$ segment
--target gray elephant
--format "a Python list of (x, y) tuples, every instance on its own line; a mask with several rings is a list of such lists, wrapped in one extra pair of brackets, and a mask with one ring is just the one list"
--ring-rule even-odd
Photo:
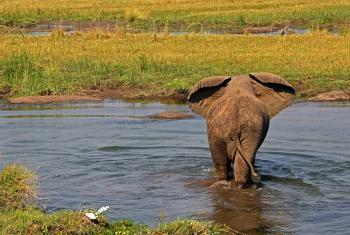
[(264, 140), (268, 131), (270, 119), (293, 102), (295, 95), (295, 89), (286, 81), (281, 77), (277, 75), (269, 73), (252, 73), (233, 77), (223, 76), (209, 77), (199, 81), (193, 88), (188, 97), (188, 101), (191, 109), (196, 113), (206, 118), (209, 145), (212, 157), (219, 179), (229, 181), (233, 171), (236, 187), (241, 188), (249, 187), (252, 183), (260, 184), (260, 178), (254, 169), (255, 156), (258, 149)]

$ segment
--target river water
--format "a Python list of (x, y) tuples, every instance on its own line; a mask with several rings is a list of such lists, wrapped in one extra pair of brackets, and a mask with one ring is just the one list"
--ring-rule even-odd
[(347, 234), (350, 230), (350, 103), (297, 103), (282, 112), (272, 120), (268, 135), (257, 155), (256, 167), (262, 175), (264, 188), (256, 190), (236, 190), (220, 187), (208, 188), (213, 177), (213, 166), (207, 142), (205, 121), (200, 116), (179, 120), (152, 120), (144, 117), (163, 111), (172, 111), (191, 112), (186, 105), (169, 105), (158, 103), (130, 103), (114, 100), (105, 100), (100, 102), (51, 104), (47, 105), (0, 105), (0, 168), (11, 162), (20, 162), (38, 173), (40, 186), (40, 201), (48, 211), (69, 208), (75, 209), (96, 208), (107, 205), (111, 208), (107, 213), (111, 219), (129, 218), (152, 225), (158, 224), (160, 220), (171, 220), (179, 217), (202, 218), (225, 223), (238, 230), (250, 234), (279, 234), (283, 233), (302, 234)]

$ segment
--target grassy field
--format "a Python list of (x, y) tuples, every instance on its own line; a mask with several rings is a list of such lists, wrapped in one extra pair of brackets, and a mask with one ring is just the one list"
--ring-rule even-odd
[(206, 28), (226, 28), (252, 26), (257, 26), (286, 23), (311, 27), (341, 24), (350, 24), (350, 2), (346, 0), (267, 0), (263, 1), (259, 0), (248, 0), (243, 2), (239, 0), (193, 0), (189, 1), (183, 0), (94, 0), (90, 1), (84, 0), (75, 1), (63, 0), (48, 0), (44, 1), (36, 0), (2, 0), (0, 3), (0, 24), (6, 25), (29, 26), (44, 21), (62, 21), (66, 20), (81, 21), (111, 21), (121, 24), (130, 24), (130, 26), (141, 28), (152, 28), (155, 21), (159, 25), (168, 24), (172, 26), (184, 30), (203, 26)]
[(133, 35), (100, 32), (81, 33), (71, 36), (65, 36), (60, 32), (54, 32), (50, 37), (31, 37), (4, 35), (0, 35), (0, 93), (9, 97), (48, 94), (79, 94), (92, 87), (114, 87), (123, 86), (141, 88), (148, 94), (156, 94), (186, 93), (195, 82), (206, 76), (240, 74), (257, 71), (266, 71), (282, 75), (297, 88), (299, 97), (308, 97), (323, 92), (338, 90), (350, 92), (350, 35), (333, 36), (326, 33), (318, 32), (302, 36), (294, 35), (269, 37), (252, 35), (232, 36), (185, 35), (181, 36), (151, 35), (152, 34)]
[[(39, 234), (95, 234), (118, 235), (133, 235), (137, 234), (142, 235), (190, 235), (194, 234), (203, 235), (209, 234), (213, 235), (226, 234), (240, 234), (223, 225), (217, 225), (209, 222), (203, 221), (180, 219), (169, 223), (161, 222), (158, 226), (151, 228), (145, 224), (141, 224), (128, 220), (123, 220), (112, 222), (107, 221), (106, 215), (99, 215), (97, 221), (92, 222), (84, 215), (85, 211), (60, 211), (50, 214), (43, 212), (37, 205), (35, 200), (37, 196), (37, 177), (35, 173), (18, 164), (9, 164), (0, 171), (0, 234), (24, 234), (28, 235)], [(95, 212), (91, 209), (90, 212)]]

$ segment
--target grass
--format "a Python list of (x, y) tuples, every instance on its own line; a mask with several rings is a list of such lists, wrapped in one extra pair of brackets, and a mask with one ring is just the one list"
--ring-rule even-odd
[(28, 206), (33, 206), (37, 192), (36, 175), (32, 172), (25, 168), (19, 165), (10, 164), (3, 169), (0, 175), (0, 211), (6, 208), (19, 209), (24, 209)]
[(36, 206), (35, 201), (37, 193), (36, 174), (22, 166), (17, 164), (11, 164), (4, 167), (0, 173), (0, 234), (24, 234), (28, 235), (37, 234), (94, 234), (117, 235), (133, 235), (137, 234), (158, 235), (191, 235), (196, 234), (201, 235), (240, 234), (223, 225), (214, 224), (206, 221), (201, 221), (185, 219), (181, 219), (168, 223), (161, 223), (157, 226), (153, 228), (141, 223), (137, 223), (131, 220), (122, 220), (111, 222), (107, 220), (106, 216), (100, 214), (97, 221), (93, 222), (84, 215), (85, 211), (58, 211), (51, 214), (46, 213)]
[(78, 21), (92, 21), (96, 22), (107, 21), (112, 21), (119, 25), (125, 25), (148, 29), (152, 29), (155, 21), (158, 25), (163, 25), (169, 24), (173, 27), (190, 30), (203, 26), (207, 28), (230, 28), (235, 27), (280, 24), (284, 24), (293, 22), (299, 25), (309, 26), (339, 24), (350, 23), (350, 2), (347, 0), (336, 0), (332, 1), (326, 0), (251, 0), (243, 2), (239, 0), (226, 1), (224, 0), (194, 0), (190, 1), (180, 0), (120, 0), (116, 1), (106, 0), (94, 0), (90, 1), (84, 0), (79, 1), (59, 0), (61, 1), (51, 0), (42, 1), (36, 0), (4, 0), (0, 2), (0, 24), (6, 25), (29, 26), (44, 21), (63, 21), (67, 20)]
[(302, 36), (297, 35), (279, 36), (272, 37), (248, 35), (237, 36), (221, 35), (195, 35), (169, 36), (157, 34), (156, 38), (151, 34), (133, 35), (95, 31), (68, 36), (55, 33), (48, 37), (27, 37), (11, 35), (0, 35), (0, 93), (9, 97), (48, 94), (79, 94), (92, 87), (116, 87), (123, 86), (141, 88), (148, 94), (164, 96), (175, 93), (186, 93), (194, 83), (204, 77), (223, 74), (234, 75), (257, 71), (266, 71), (282, 75), (297, 88), (299, 97), (308, 97), (323, 92), (338, 90), (350, 92), (350, 35), (346, 33), (341, 36), (336, 36), (323, 32), (316, 32)]

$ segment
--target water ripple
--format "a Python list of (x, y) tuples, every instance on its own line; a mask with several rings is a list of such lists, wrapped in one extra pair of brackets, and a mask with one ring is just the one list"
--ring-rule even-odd
[(132, 218), (152, 225), (157, 223), (160, 211), (165, 211), (167, 218), (188, 217), (203, 218), (227, 224), (234, 228), (243, 229), (249, 234), (307, 234), (311, 231), (315, 233), (347, 234), (350, 229), (350, 153), (349, 104), (338, 106), (314, 103), (299, 103), (288, 108), (275, 117), (271, 122), (269, 133), (256, 158), (256, 168), (262, 176), (263, 187), (259, 190), (207, 189), (214, 181), (215, 172), (208, 145), (205, 120), (200, 116), (190, 119), (170, 121), (148, 120), (143, 117), (168, 110), (189, 111), (188, 106), (178, 105), (166, 105), (158, 103), (129, 103), (111, 100), (107, 100), (99, 103), (85, 103), (54, 105), (14, 106), (8, 105), (0, 107), (0, 165), (15, 161), (24, 164), (38, 173), (43, 201), (49, 210), (56, 210), (60, 208), (96, 208), (107, 205), (111, 207), (108, 215), (112, 218)]
[(115, 152), (125, 150), (133, 150), (138, 149), (142, 150), (147, 149), (155, 149), (153, 150), (162, 149), (177, 149), (196, 150), (202, 150), (207, 151), (210, 149), (205, 147), (186, 146), (177, 147), (175, 146), (108, 146), (106, 147), (99, 148), (96, 150), (100, 151), (111, 152)]

